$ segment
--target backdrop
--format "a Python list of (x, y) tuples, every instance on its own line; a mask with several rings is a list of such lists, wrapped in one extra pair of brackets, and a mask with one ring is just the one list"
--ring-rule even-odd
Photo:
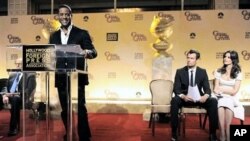
[[(228, 50), (234, 50), (238, 51), (243, 74), (244, 75), (239, 95), (242, 101), (250, 101), (250, 59), (250, 51), (249, 47), (250, 41), (250, 10), (204, 10), (200, 11), (166, 11), (126, 13), (86, 13), (73, 15), (73, 24), (80, 27), (88, 30), (98, 53), (98, 57), (93, 60), (88, 60), (89, 68), (90, 85), (87, 87), (86, 96), (88, 100), (98, 100), (133, 101), (149, 101), (151, 97), (149, 89), (149, 83), (152, 78), (152, 60), (156, 51), (150, 46), (157, 40), (149, 31), (154, 16), (158, 16), (165, 17), (169, 15), (174, 16), (173, 28), (174, 32), (169, 41), (173, 44), (173, 48), (169, 53), (173, 56), (172, 75), (172, 81), (177, 69), (186, 65), (186, 59), (185, 52), (191, 49), (198, 49), (201, 53), (201, 60), (197, 63), (201, 67), (206, 68), (210, 79), (214, 79), (213, 71), (222, 65), (222, 53)], [(24, 16), (4, 16), (0, 17), (0, 31), (1, 35), (0, 42), (1, 53), (0, 58), (1, 62), (0, 73), (1, 78), (8, 76), (6, 69), (6, 49), (8, 45), (29, 44), (46, 44), (48, 41), (41, 32), (47, 19), (53, 19), (55, 15), (28, 15)], [(38, 84), (37, 95), (44, 93), (43, 87), (44, 79), (38, 76)], [(57, 93), (54, 87), (54, 78), (50, 76), (51, 82), (51, 95), (57, 97)]]

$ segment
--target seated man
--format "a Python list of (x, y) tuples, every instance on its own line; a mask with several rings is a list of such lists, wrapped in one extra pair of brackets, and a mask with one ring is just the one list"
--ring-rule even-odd
[[(23, 86), (24, 86), (25, 104), (26, 106), (29, 101), (30, 96), (34, 93), (36, 86), (36, 73), (32, 72), (23, 73), (19, 72), (11, 72), (7, 81), (7, 85), (3, 88), (1, 92), (4, 93), (2, 97), (3, 101), (3, 103), (8, 104), (8, 103), (11, 104), (10, 115), (11, 113), (9, 128), (8, 136), (13, 136), (18, 134), (19, 130), (20, 127), (18, 127), (20, 122), (20, 111), (22, 106)], [(15, 63), (16, 63), (17, 67), (20, 68), (22, 63), (22, 61), (21, 59), (17, 59)]]
[[(179, 109), (184, 106), (200, 106), (206, 109), (209, 117), (209, 134), (210, 132), (209, 140), (212, 141), (216, 141), (217, 139), (216, 134), (216, 130), (218, 125), (217, 106), (217, 101), (216, 99), (211, 97), (211, 90), (209, 84), (208, 77), (205, 69), (196, 66), (197, 61), (200, 57), (200, 53), (195, 50), (191, 50), (187, 52), (187, 64), (184, 68), (177, 69), (175, 77), (174, 85), (174, 89), (175, 97), (172, 98), (171, 105), (171, 117), (172, 137), (171, 141), (175, 141), (177, 140), (177, 136), (178, 118)], [(197, 89), (196, 93), (192, 93), (196, 95), (194, 96), (200, 97), (199, 100), (195, 101), (189, 94), (188, 96), (188, 89), (192, 89), (193, 88), (197, 88)]]
[[(0, 109), (2, 109), (3, 105), (2, 99), (2, 95), (0, 95)], [(0, 135), (0, 140), (4, 138), (4, 136)]]

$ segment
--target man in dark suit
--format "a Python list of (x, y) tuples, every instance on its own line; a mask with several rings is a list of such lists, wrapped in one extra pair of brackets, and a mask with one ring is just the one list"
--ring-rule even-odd
[[(10, 115), (11, 113), (10, 122), (8, 136), (13, 136), (17, 135), (19, 131), (20, 115), (20, 111), (22, 107), (22, 103), (23, 89), (24, 88), (25, 101), (25, 105), (27, 105), (29, 101), (29, 98), (34, 94), (36, 86), (36, 73), (30, 72), (26, 73), (16, 72), (11, 72), (7, 81), (7, 85), (3, 88), (1, 92), (4, 93), (3, 98), (3, 103), (8, 104), (8, 103), (11, 104)], [(15, 63), (19, 66), (16, 67), (20, 67), (22, 61), (23, 60), (17, 59)], [(13, 85), (16, 81), (16, 87), (13, 86)], [(11, 95), (13, 94), (18, 94), (16, 95)], [(24, 86), (23, 84), (24, 82)]]
[[(208, 77), (205, 69), (199, 68), (201, 67), (196, 66), (197, 61), (200, 57), (200, 53), (195, 50), (191, 50), (187, 52), (187, 64), (185, 67), (178, 69), (177, 70), (175, 77), (174, 86), (174, 90), (175, 97), (172, 98), (171, 105), (171, 119), (172, 135), (172, 139), (170, 140), (174, 141), (177, 140), (177, 128), (179, 123), (178, 122), (178, 113), (181, 107), (186, 106), (199, 106), (204, 107), (207, 111), (209, 118), (209, 128), (210, 133), (209, 140), (213, 141), (217, 140), (216, 134), (216, 130), (218, 125), (217, 108), (217, 101), (216, 99), (211, 97), (211, 90), (209, 84)], [(198, 101), (194, 101), (192, 97), (188, 95), (188, 91), (189, 87), (191, 89), (190, 85), (193, 87), (198, 87), (197, 95), (200, 95), (200, 99)]]
[[(86, 64), (85, 59), (92, 59), (96, 57), (97, 53), (93, 45), (89, 34), (87, 30), (81, 29), (73, 25), (72, 21), (72, 11), (69, 6), (64, 4), (59, 6), (59, 11), (58, 15), (61, 26), (60, 30), (53, 33), (50, 37), (49, 44), (64, 44), (62, 45), (70, 44), (75, 44), (80, 45), (81, 49), (83, 50), (80, 57), (77, 57), (77, 62), (76, 66), (78, 70), (84, 70), (86, 66), (84, 65)], [(85, 106), (85, 85), (88, 85), (88, 75), (83, 73), (78, 73), (78, 135), (80, 141), (89, 141), (91, 137), (90, 127), (88, 121), (87, 110)], [(67, 84), (70, 84), (69, 79), (67, 77), (67, 73), (57, 72), (55, 75), (55, 86), (57, 87), (59, 96), (60, 103), (62, 108), (61, 117), (63, 121), (66, 130), (67, 132), (67, 116), (68, 112), (67, 107), (68, 107), (67, 102), (67, 89)], [(57, 60), (56, 67), (62, 67), (63, 65), (68, 63), (64, 62), (61, 60)], [(67, 140), (67, 134), (64, 136), (64, 140)]]
[[(0, 95), (0, 111), (2, 109), (3, 105), (2, 95)], [(1, 141), (4, 137), (5, 136), (0, 135), (0, 139)]]

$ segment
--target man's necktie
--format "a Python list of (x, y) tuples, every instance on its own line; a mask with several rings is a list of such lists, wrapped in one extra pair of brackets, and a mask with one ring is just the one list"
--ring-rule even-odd
[(191, 74), (190, 83), (191, 86), (194, 86), (193, 75), (193, 70), (191, 70)]
[(14, 93), (15, 92), (18, 85), (20, 73), (17, 73), (17, 74), (14, 81), (13, 82), (12, 87), (11, 85), (10, 93)]

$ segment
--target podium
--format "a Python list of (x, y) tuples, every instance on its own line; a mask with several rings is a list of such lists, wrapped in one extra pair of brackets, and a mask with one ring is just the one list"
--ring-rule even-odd
[[(33, 119), (27, 111), (27, 106), (25, 105), (25, 101), (30, 98), (25, 97), (25, 95), (22, 96), (22, 107), (21, 114), (20, 128), (23, 140), (44, 140), (48, 141), (62, 138), (65, 133), (67, 134), (67, 140), (72, 141), (73, 135), (75, 128), (74, 117), (72, 105), (72, 94), (77, 94), (78, 84), (78, 73), (86, 73), (86, 70), (77, 70), (77, 64), (78, 58), (83, 57), (81, 54), (82, 50), (79, 45), (62, 45), (46, 44), (42, 45), (13, 45), (7, 47), (6, 59), (6, 63), (7, 71), (11, 73), (14, 72), (19, 72), (24, 74), (29, 73), (36, 73), (36, 87), (33, 99), (33, 103), (43, 102), (46, 106), (46, 120), (39, 120), (37, 117), (39, 112), (38, 109), (33, 109), (34, 113)], [(67, 131), (64, 129), (62, 120), (59, 118), (60, 108), (53, 111), (53, 107), (60, 107), (60, 103), (58, 99), (57, 89), (55, 88), (55, 84), (50, 82), (55, 82), (54, 77), (55, 74), (62, 74), (66, 75), (67, 103), (68, 112), (67, 115)], [(63, 134), (57, 134), (59, 129), (55, 129), (55, 124), (60, 123), (63, 127), (59, 127)], [(21, 57), (22, 63), (22, 67), (17, 68), (16, 64), (16, 60), (20, 59)], [(22, 93), (25, 93), (25, 81), (23, 78), (23, 89)], [(38, 105), (34, 104), (36, 108), (39, 108)], [(86, 59), (83, 64), (86, 66)], [(57, 136), (61, 135), (61, 137)]]

